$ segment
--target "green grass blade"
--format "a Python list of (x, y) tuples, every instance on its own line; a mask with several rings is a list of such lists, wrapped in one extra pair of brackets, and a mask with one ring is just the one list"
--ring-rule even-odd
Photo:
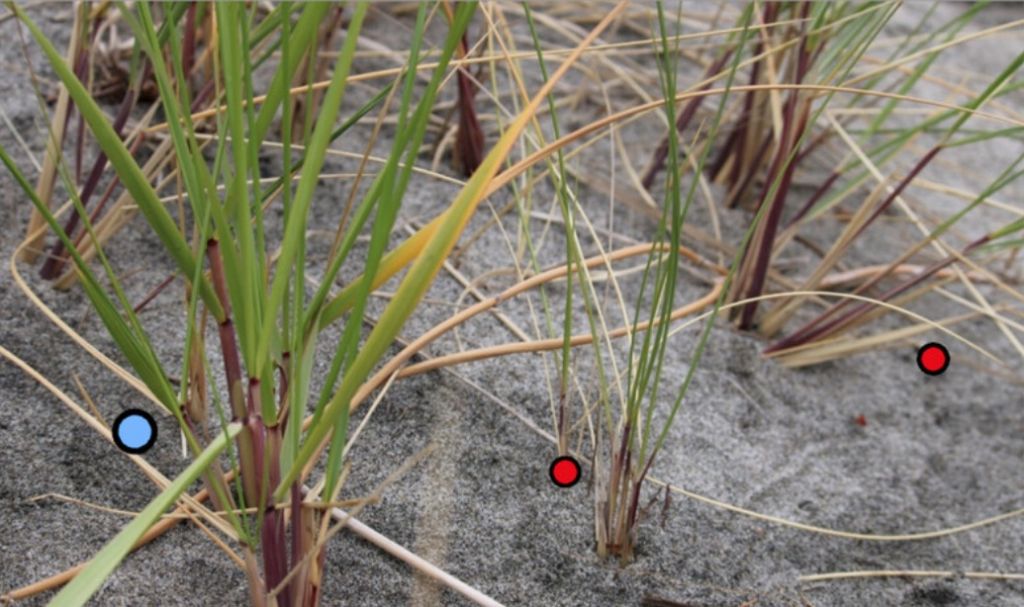
[[(348, 319), (336, 356), (341, 355), (344, 367), (356, 356), (364, 320), (364, 313), (381, 260), (386, 252), (392, 230), (415, 164), (416, 158), (426, 134), (427, 124), (448, 64), (474, 11), (475, 5), (460, 5), (455, 20), (449, 30), (440, 61), (414, 113), (410, 118), (410, 108), (420, 56), (420, 47), (426, 26), (427, 4), (420, 4), (407, 65), (406, 79), (399, 110), (398, 133), (412, 133), (395, 146), (387, 164), (379, 179), (383, 187), (379, 189), (380, 196), (364, 270), (364, 278), (358, 282), (356, 303)], [(340, 474), (342, 450), (347, 432), (348, 417), (346, 409), (335, 424), (334, 437), (327, 460), (325, 495), (333, 495), (336, 480)], [(404, 149), (406, 162), (399, 168), (399, 161)], [(317, 323), (311, 318), (307, 325), (312, 328)], [(329, 379), (328, 390), (333, 389), (333, 380)]]
[(257, 327), (261, 324), (257, 314), (256, 302), (260, 297), (261, 281), (258, 274), (261, 266), (257, 255), (247, 179), (249, 175), (249, 162), (251, 155), (246, 136), (244, 103), (245, 99), (243, 78), (245, 59), (241, 32), (243, 18), (238, 14), (244, 7), (238, 3), (217, 3), (215, 6), (221, 39), (218, 45), (221, 52), (223, 79), (227, 108), (226, 116), (232, 155), (231, 171), (224, 176), (229, 189), (225, 207), (233, 228), (238, 255), (236, 277), (239, 282), (237, 294), (232, 292), (232, 308), (242, 359), (252, 376), (260, 367), (255, 357)]
[(305, 242), (306, 221), (314, 190), (326, 156), (326, 149), (344, 94), (361, 26), (369, 4), (365, 1), (357, 4), (350, 21), (343, 48), (337, 60), (331, 82), (323, 99), (322, 110), (318, 117), (308, 146), (299, 181), (292, 204), (291, 221), (287, 222), (280, 255), (263, 316), (263, 324), (259, 333), (255, 359), (261, 361), (267, 358), (273, 330), (273, 323), (287, 293), (291, 268)]
[[(303, 51), (311, 50), (316, 40), (316, 34), (331, 4), (327, 2), (313, 2), (303, 4), (303, 12), (294, 27), (290, 27), (287, 43), (288, 49), (282, 54), (283, 60), (275, 73), (250, 136), (257, 141), (262, 141), (272, 122), (278, 107), (288, 95), (290, 82), (303, 57)], [(260, 37), (258, 32), (253, 36), (257, 41)]]
[(48, 207), (38, 197), (35, 190), (1, 145), (0, 147), (0, 160), (6, 167), (32, 203), (64, 245), (80, 273), (83, 288), (101, 319), (120, 349), (142, 380), (164, 406), (173, 412), (177, 407), (177, 402), (164, 374), (152, 353), (124, 320), (114, 302), (102, 288), (97, 279)]
[(142, 536), (193, 482), (197, 480), (229, 443), (242, 430), (239, 424), (231, 424), (208, 445), (205, 450), (126, 526), (95, 555), (81, 572), (50, 601), (49, 607), (78, 607), (86, 604), (91, 596), (98, 590)]

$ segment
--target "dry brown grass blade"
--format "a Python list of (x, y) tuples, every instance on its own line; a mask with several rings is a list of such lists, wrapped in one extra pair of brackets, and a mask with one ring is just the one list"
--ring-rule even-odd
[(807, 583), (856, 579), (888, 577), (913, 578), (928, 577), (949, 578), (964, 577), (970, 579), (1003, 581), (1024, 580), (1024, 573), (981, 572), (975, 571), (920, 570), (865, 570), (827, 573), (808, 575), (803, 575), (798, 578), (801, 583)]
[[(796, 368), (818, 364), (866, 352), (904, 344), (911, 338), (933, 330), (934, 326), (930, 324), (919, 323), (906, 327), (882, 332), (878, 334), (860, 338), (854, 338), (846, 336), (796, 347), (785, 351), (781, 351), (774, 357), (785, 367)], [(946, 327), (981, 316), (981, 312), (972, 312), (936, 321), (940, 325)]]
[[(565, 276), (569, 267), (564, 265), (531, 277), (511, 287), (495, 297), (489, 298), (461, 311), (430, 329), (393, 357), (358, 390), (353, 400), (353, 408), (361, 402), (374, 390), (385, 382), (389, 376), (397, 371), (418, 352), (442, 335), (472, 317), (496, 306), (519, 293), (531, 289), (544, 283)], [(581, 265), (591, 268), (618, 260), (650, 252), (655, 245), (643, 244), (618, 250), (609, 254), (592, 257), (583, 261)], [(711, 265), (695, 252), (683, 247), (679, 251), (693, 262), (705, 265)]]
[[(867, 196), (844, 227), (842, 232), (807, 278), (803, 280), (799, 290), (809, 291), (818, 289), (822, 280), (834, 269), (869, 219), (877, 203), (885, 191), (886, 182), (878, 183)], [(804, 299), (799, 297), (780, 303), (766, 313), (761, 322), (760, 329), (764, 335), (771, 336), (778, 332), (782, 326), (804, 303)]]
[[(760, 90), (765, 91), (772, 89), (785, 90), (802, 90), (823, 95), (830, 93), (841, 93), (893, 99), (934, 107), (955, 110), (993, 121), (1013, 126), (1024, 126), (1024, 121), (958, 105), (914, 96), (832, 85), (800, 84), (766, 84), (764, 85), (735, 85), (728, 89), (734, 93)], [(521, 160), (498, 176), (489, 188), (487, 194), (492, 194), (535, 163), (562, 148), (590, 134), (627, 119), (656, 109), (664, 105), (663, 99), (653, 102), (641, 104), (598, 119), (552, 142)], [(724, 86), (705, 90), (680, 93), (675, 98), (676, 102), (682, 102), (697, 96), (716, 96), (727, 92)]]
[[(832, 289), (850, 285), (861, 282), (866, 279), (872, 278), (883, 272), (888, 272), (894, 275), (910, 275), (919, 273), (924, 270), (925, 266), (914, 264), (900, 264), (890, 268), (889, 264), (872, 265), (844, 271), (836, 272), (822, 278), (818, 284), (819, 288)], [(992, 282), (990, 277), (971, 270), (968, 275), (973, 282)], [(952, 270), (946, 268), (935, 273), (935, 277), (947, 278), (953, 276)]]
[[(560, 349), (565, 344), (561, 337), (523, 342), (515, 342), (475, 349), (442, 356), (408, 366), (398, 371), (397, 378), (403, 378), (458, 364), (518, 353), (535, 353)], [(709, 291), (699, 298), (674, 310), (668, 318), (671, 322), (699, 312), (714, 304), (720, 294), (723, 283), (719, 279)], [(631, 326), (622, 326), (607, 332), (606, 338), (615, 339), (631, 335), (637, 332), (645, 331), (660, 323), (656, 321), (643, 321)], [(571, 337), (570, 346), (576, 347), (593, 343), (595, 337), (590, 333), (582, 333)]]
[[(41, 201), (46, 205), (50, 205), (57, 177), (57, 169), (70, 106), (70, 97), (66, 87), (60, 84), (56, 106), (51, 119), (45, 155), (42, 170), (37, 180), (36, 191)], [(20, 250), (19, 260), (29, 263), (33, 262), (43, 250), (43, 244), (47, 230), (45, 220), (40, 212), (33, 207), (29, 220), (25, 240)], [(81, 34), (83, 20), (87, 18), (88, 6), (83, 3), (74, 12), (74, 19), (66, 57), (67, 63), (74, 66), (77, 49), (81, 46)]]
[(881, 75), (897, 67), (911, 62), (934, 53), (974, 40), (986, 37), (998, 32), (1024, 27), (1024, 18), (1012, 21), (974, 32), (962, 35), (952, 40), (929, 47), (906, 55), (882, 65), (876, 68), (849, 78), (843, 84), (847, 86)]

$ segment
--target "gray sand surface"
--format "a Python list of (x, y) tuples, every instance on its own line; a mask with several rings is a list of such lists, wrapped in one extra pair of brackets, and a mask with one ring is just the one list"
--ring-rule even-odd
[[(832, 537), (739, 514), (676, 493), (668, 503), (653, 485), (643, 498), (653, 504), (640, 529), (638, 559), (627, 567), (594, 554), (590, 464), (579, 486), (558, 491), (546, 475), (555, 447), (524, 420), (549, 433), (552, 419), (544, 358), (531, 354), (474, 363), (397, 382), (383, 399), (351, 453), (351, 474), (343, 497), (365, 496), (406, 459), (433, 443), (434, 454), (387, 489), (379, 503), (365, 508), (359, 519), (507, 605), (626, 606), (655, 596), (689, 606), (1024, 606), (1024, 582), (896, 577), (800, 584), (799, 575), (854, 570), (1024, 571), (1024, 518), (1018, 517), (948, 537), (914, 542), (875, 542)], [(990, 364), (964, 344), (947, 341), (954, 363), (945, 376), (928, 378), (915, 369), (913, 343), (795, 372), (759, 357), (763, 342), (719, 323), (653, 474), (677, 487), (746, 509), (807, 525), (868, 534), (908, 533), (953, 527), (1024, 507), (1024, 399), (1020, 385), (978, 370)], [(87, 560), (127, 522), (124, 516), (54, 499), (29, 500), (49, 492), (123, 510), (141, 510), (156, 493), (140, 471), (36, 382), (5, 361), (0, 371), (0, 594)], [(126, 406), (154, 408), (59, 332), (22, 294), (5, 268), (29, 215), (29, 205), (5, 170), (0, 173), (0, 259), (0, 345), (16, 353), (78, 401), (77, 375), (108, 422)], [(185, 524), (128, 557), (89, 604), (106, 606), (247, 605), (246, 577), (192, 525)], [(463, 605), (464, 599), (417, 577), (405, 564), (345, 532), (329, 547), (322, 605)], [(110, 253), (135, 302), (168, 275), (171, 264), (137, 217)], [(0, 105), (39, 156), (44, 140), (17, 43), (0, 44)], [(121, 362), (112, 343), (79, 290), (56, 292), (37, 277), (35, 268), (19, 267), (34, 291), (89, 341)], [(180, 288), (163, 292), (142, 315), (162, 359), (174, 369), (181, 354)], [(452, 197), (455, 187), (417, 176), (399, 224), (428, 220)], [(443, 272), (419, 315), (401, 333), (410, 339), (447, 316), (464, 289)], [(1019, 38), (968, 46), (947, 58), (961, 68), (983, 60), (993, 74), (1022, 46)], [(492, 228), (462, 261), (461, 272), (474, 277), (505, 262), (507, 244)], [(901, 249), (910, 228), (893, 226), (870, 232), (858, 247), (859, 262), (874, 263)], [(169, 477), (185, 467), (172, 418), (161, 416), (161, 441), (146, 457)], [(1023, 145), (1004, 144), (946, 159), (987, 175), (1024, 150)], [(515, 340), (494, 316), (483, 315), (459, 329), (464, 348)], [(693, 327), (671, 338), (665, 394), (686, 374), (698, 332)], [(1007, 361), (1021, 374), (1020, 359), (990, 322), (973, 321), (958, 329)], [(310, 225), (334, 227), (347, 187), (331, 180), (319, 190)], [(615, 210), (615, 229), (638, 241), (652, 229), (648, 220), (624, 208)], [(650, 120), (622, 133), (637, 158), (646, 158), (657, 123)], [(579, 196), (595, 225), (607, 225), (607, 196), (584, 188)], [(973, 28), (1024, 17), (1022, 4), (987, 9)], [(62, 47), (68, 21), (60, 11), (34, 13)], [(533, 326), (525, 297), (501, 309), (524, 328)], [(331, 237), (311, 232), (312, 264), (318, 269)], [(936, 297), (913, 308), (933, 318), (955, 310)], [(587, 352), (581, 350), (578, 379), (591, 396), (595, 389)], [(562, 263), (561, 243), (551, 238), (541, 252), (542, 266)], [(721, 214), (727, 239), (741, 233), (744, 212)], [(0, 142), (28, 168), (26, 157), (6, 126), (0, 128)], [(963, 183), (937, 165), (928, 178), (976, 190), (983, 181)], [(685, 279), (679, 297), (696, 298), (708, 285)], [(504, 274), (478, 286), (491, 295), (512, 283)], [(924, 8), (913, 5), (890, 26), (897, 32)], [(431, 355), (454, 351), (459, 345), (449, 336), (430, 348)], [(1014, 184), (1001, 197), (1019, 205), (1024, 185)], [(355, 170), (356, 161), (332, 159), (326, 170)], [(11, 42), (16, 32), (11, 21), (0, 24), (0, 37)], [(701, 201), (691, 215), (697, 226), (709, 220)], [(551, 189), (539, 187), (536, 200), (547, 209)], [(363, 142), (357, 135), (339, 145), (358, 152)], [(580, 124), (604, 110), (584, 105)], [(492, 216), (483, 206), (469, 232)], [(943, 4), (940, 15), (955, 14), (963, 5)], [(591, 159), (607, 158), (607, 146), (596, 146)], [(495, 209), (510, 200), (505, 192), (492, 198)], [(836, 234), (824, 231), (813, 238), (827, 244)], [(325, 374), (329, 360), (322, 356), (315, 373)], [(517, 218), (507, 215), (503, 226), (514, 231)], [(51, 594), (24, 602), (41, 606)]]

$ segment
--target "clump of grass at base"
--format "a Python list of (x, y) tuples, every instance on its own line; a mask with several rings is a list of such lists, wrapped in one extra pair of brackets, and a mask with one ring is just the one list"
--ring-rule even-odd
[[(925, 12), (911, 34), (900, 40), (880, 68), (863, 58), (899, 6), (894, 3), (764, 3), (755, 46), (743, 62), (749, 74), (742, 100), (729, 110), (727, 136), (716, 142), (716, 154), (707, 174), (726, 188), (723, 205), (748, 207), (753, 236), (739, 245), (741, 254), (727, 302), (750, 301), (731, 308), (730, 316), (739, 328), (775, 337), (794, 319), (821, 304), (810, 296), (796, 296), (761, 306), (759, 296), (781, 290), (828, 291), (827, 281), (884, 213), (903, 204), (901, 196), (943, 149), (976, 144), (1019, 133), (1019, 126), (988, 126), (966, 135), (959, 134), (974, 111), (1022, 86), (1013, 80), (1022, 65), (1019, 55), (986, 87), (960, 103), (964, 110), (939, 108), (913, 126), (894, 121), (896, 108), (914, 101), (909, 95), (942, 53), (954, 52), (962, 31), (986, 6), (982, 1), (935, 27), (924, 26), (934, 11)], [(987, 199), (1015, 181), (1017, 160), (1009, 159), (1006, 169), (963, 209), (926, 230), (889, 264), (854, 285), (854, 294), (879, 294), (879, 301), (906, 305), (944, 284), (938, 273), (972, 253), (995, 251), (984, 246), (993, 238), (1008, 239), (1021, 228), (1015, 221), (953, 251), (939, 240)], [(815, 364), (860, 351), (868, 343), (846, 337), (886, 314), (886, 308), (845, 298), (803, 322), (796, 330), (770, 344), (766, 352), (790, 367)], [(836, 169), (829, 171), (813, 193), (794, 206), (794, 175), (820, 167), (827, 142), (838, 139), (848, 149)], [(811, 241), (823, 218), (852, 196), (857, 198), (850, 220), (832, 245), (818, 250)], [(798, 246), (821, 258), (804, 277), (789, 283), (776, 264)], [(938, 142), (918, 156), (909, 158), (909, 168), (901, 177), (884, 178), (878, 170), (905, 158), (912, 143), (926, 134), (938, 136)], [(708, 65), (704, 87), (724, 75), (724, 59), (743, 50), (727, 45)], [(922, 270), (909, 278), (898, 277), (896, 270), (931, 248), (939, 255), (925, 258)], [(675, 123), (681, 132), (693, 124), (701, 97), (696, 97)], [(643, 183), (649, 187), (664, 161), (664, 142), (655, 152)], [(858, 196), (857, 187), (877, 178), (867, 195)], [(832, 114), (837, 109), (870, 110), (865, 114)], [(894, 69), (916, 59), (913, 69)], [(903, 333), (893, 332), (890, 341), (898, 343)]]
[[(427, 87), (414, 87), (430, 5), (420, 5), (400, 93), (399, 125), (387, 162), (358, 206), (342, 242), (329, 260), (324, 285), (310, 300), (305, 297), (306, 229), (312, 200), (328, 145), (340, 134), (335, 131), (368, 2), (352, 5), (344, 42), (332, 69), (330, 82), (301, 139), (305, 152), (297, 165), (286, 148), (288, 174), (282, 176), (285, 232), (277, 255), (266, 248), (263, 207), (270, 200), (260, 186), (259, 148), (279, 107), (289, 98), (288, 87), (299, 61), (316, 53), (316, 31), (330, 5), (283, 3), (264, 16), (258, 6), (228, 3), (202, 6), (215, 14), (216, 35), (209, 39), (215, 85), (211, 101), (226, 106), (216, 119), (217, 135), (209, 164), (195, 123), (186, 62), (194, 49), (182, 50), (183, 29), (195, 16), (195, 6), (138, 4), (123, 8), (120, 17), (135, 35), (137, 66), (155, 77), (171, 143), (171, 155), (194, 224), (179, 227), (165, 208), (150, 179), (74, 72), (20, 6), (10, 5), (40, 46), (126, 192), (132, 198), (188, 284), (187, 328), (181, 372), (166, 370), (154, 353), (151, 336), (143, 329), (106, 258), (84, 204), (91, 186), (81, 191), (71, 180), (63, 157), (54, 156), (86, 233), (115, 295), (103, 288), (74, 242), (5, 151), (2, 158), (70, 255), (92, 304), (125, 357), (159, 401), (177, 419), (196, 462), (52, 601), (56, 605), (82, 605), (157, 516), (199, 475), (212, 490), (216, 509), (224, 512), (241, 541), (253, 605), (317, 605), (327, 526), (317, 501), (334, 501), (340, 489), (349, 396), (384, 352), (372, 342), (387, 343), (415, 307), (407, 305), (381, 322), (384, 331), (359, 348), (366, 302), (404, 194), (440, 85), (476, 5), (458, 4)], [(326, 290), (343, 264), (357, 264), (365, 275), (350, 302), (342, 340), (334, 348), (336, 364), (307, 430), (302, 429), (311, 391), (311, 363), (322, 329), (321, 314), (332, 301)], [(208, 437), (204, 411), (193, 385), (206, 383), (206, 351), (197, 348), (200, 318), (208, 313), (217, 324), (229, 411), (213, 398), (223, 429)], [(282, 57), (262, 104), (257, 104), (252, 75), (266, 39), (273, 39)], [(327, 473), (316, 489), (302, 496), (310, 464), (328, 436)], [(214, 455), (236, 438), (231, 461), (237, 463), (238, 485), (232, 489)], [(371, 235), (369, 250), (361, 261), (350, 257), (355, 239), (366, 228)], [(188, 378), (178, 390), (170, 383), (170, 376)]]
[[(596, 540), (598, 555), (617, 556), (623, 563), (633, 560), (640, 513), (641, 489), (677, 415), (707, 343), (716, 314), (711, 315), (694, 351), (688, 372), (677, 392), (667, 416), (660, 426), (654, 422), (654, 415), (662, 400), (663, 371), (673, 313), (676, 308), (684, 225), (697, 190), (697, 179), (692, 179), (683, 195), (681, 154), (678, 131), (672, 128), (667, 138), (664, 161), (667, 180), (661, 217), (653, 241), (663, 246), (653, 247), (645, 265), (635, 307), (634, 327), (643, 320), (653, 325), (647, 330), (630, 336), (626, 399), (619, 411), (604, 417), (615, 422), (601, 426), (603, 452), (595, 454), (595, 463), (602, 482), (597, 483)], [(658, 5), (658, 65), (667, 124), (677, 125), (676, 97), (679, 51), (669, 45), (670, 34), (663, 5)], [(697, 172), (703, 168), (720, 125), (738, 63), (734, 58), (727, 76), (725, 89), (709, 126), (706, 141), (698, 150)], [(753, 7), (748, 6), (740, 19), (741, 33), (735, 36), (737, 46), (742, 49), (748, 38)], [(681, 20), (677, 14), (674, 29), (678, 32)]]

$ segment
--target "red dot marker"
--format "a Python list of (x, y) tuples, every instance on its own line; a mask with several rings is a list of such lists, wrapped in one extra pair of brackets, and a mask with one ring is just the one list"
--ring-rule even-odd
[(941, 344), (934, 342), (923, 345), (918, 351), (917, 356), (917, 364), (921, 371), (929, 375), (940, 375), (946, 371), (950, 363), (950, 355), (947, 349)]
[(577, 460), (570, 456), (561, 456), (552, 461), (549, 471), (549, 475), (553, 483), (557, 486), (563, 488), (569, 488), (576, 484), (581, 478), (581, 467)]

